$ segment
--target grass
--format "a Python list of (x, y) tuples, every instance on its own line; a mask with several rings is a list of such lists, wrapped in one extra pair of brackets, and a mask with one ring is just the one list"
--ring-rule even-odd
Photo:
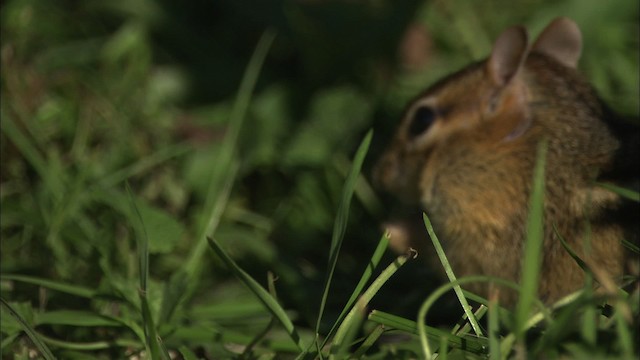
[[(608, 8), (595, 1), (544, 1), (495, 14), (496, 2), (407, 2), (390, 10), (384, 2), (304, 4), (246, 10), (229, 1), (174, 6), (166, 2), (84, 3), (13, 0), (2, 3), (0, 189), (2, 251), (0, 266), (0, 350), (3, 358), (111, 359), (116, 358), (252, 359), (371, 358), (506, 358), (518, 355), (542, 358), (569, 357), (637, 358), (638, 291), (621, 292), (607, 299), (588, 291), (576, 293), (545, 309), (535, 300), (536, 258), (527, 264), (521, 285), (503, 284), (530, 293), (514, 312), (459, 288), (471, 281), (500, 282), (486, 277), (458, 278), (451, 272), (450, 283), (433, 286), (414, 253), (395, 255), (387, 250), (389, 239), (377, 226), (389, 210), (376, 196), (367, 180), (372, 164), (407, 99), (438, 78), (486, 53), (491, 40), (503, 27), (520, 21), (536, 31), (551, 17), (564, 12), (587, 26), (583, 69), (614, 108), (630, 113), (637, 110), (636, 53), (628, 44), (637, 44), (634, 33), (636, 1)], [(428, 26), (433, 46), (423, 71), (407, 71), (392, 58), (405, 26), (413, 22)], [(639, 193), (601, 184), (634, 201)], [(439, 300), (453, 289), (457, 298), (451, 305)], [(535, 238), (536, 208), (532, 206), (531, 237)], [(441, 248), (425, 216), (436, 250)], [(438, 250), (443, 266), (448, 267), (447, 254)], [(572, 254), (587, 272), (590, 265)]]

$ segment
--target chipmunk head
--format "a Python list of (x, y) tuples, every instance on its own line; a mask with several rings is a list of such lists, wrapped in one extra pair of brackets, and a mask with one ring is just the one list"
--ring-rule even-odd
[(440, 81), (421, 94), (407, 106), (402, 120), (391, 145), (378, 163), (374, 173), (374, 178), (378, 184), (409, 202), (424, 202), (430, 191), (430, 183), (423, 178), (438, 176), (434, 172), (446, 170), (447, 164), (431, 165), (446, 159), (463, 158), (470, 152), (499, 152), (502, 147), (507, 148), (524, 139), (531, 130), (532, 118), (529, 104), (531, 97), (524, 64), (531, 53), (542, 54), (565, 67), (574, 68), (580, 56), (581, 48), (581, 34), (575, 23), (565, 18), (559, 18), (552, 22), (541, 34), (534, 44), (530, 46), (526, 29), (520, 26), (511, 27), (502, 33), (495, 42), (490, 56), (484, 61), (472, 65)]

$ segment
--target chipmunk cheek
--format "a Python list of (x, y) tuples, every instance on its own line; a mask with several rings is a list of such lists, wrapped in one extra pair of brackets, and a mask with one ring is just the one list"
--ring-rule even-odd
[(404, 179), (406, 176), (404, 166), (405, 161), (403, 153), (398, 151), (395, 149), (391, 149), (382, 157), (374, 169), (373, 174), (374, 186), (381, 189), (394, 193), (395, 192), (404, 185)]

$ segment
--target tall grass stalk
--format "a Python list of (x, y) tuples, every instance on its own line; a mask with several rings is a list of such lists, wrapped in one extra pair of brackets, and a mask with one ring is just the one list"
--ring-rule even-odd
[(47, 360), (54, 360), (56, 359), (51, 351), (47, 345), (43, 341), (41, 337), (21, 315), (3, 298), (0, 298), (0, 301), (4, 307), (8, 310), (10, 315), (16, 319), (24, 331), (34, 344), (37, 348), (42, 356)]
[(214, 239), (209, 238), (208, 242), (210, 246), (214, 251), (234, 273), (260, 301), (274, 316), (283, 326), (300, 351), (304, 351), (306, 347), (305, 343), (298, 333), (291, 320), (275, 298), (247, 273), (234, 262), (231, 258)]
[(538, 144), (536, 162), (534, 170), (532, 191), (530, 197), (530, 205), (525, 245), (523, 255), (522, 265), (521, 288), (522, 288), (516, 308), (516, 329), (518, 340), (522, 341), (524, 336), (526, 323), (530, 317), (532, 306), (537, 296), (538, 283), (542, 258), (542, 247), (544, 235), (544, 184), (545, 168), (547, 148), (547, 141), (543, 140)]
[(149, 304), (147, 294), (148, 296), (149, 258), (149, 241), (148, 234), (143, 219), (135, 202), (134, 196), (127, 182), (126, 187), (129, 198), (132, 211), (132, 220), (136, 234), (139, 272), (139, 286), (138, 293), (140, 300), (140, 306), (142, 315), (145, 340), (145, 344), (148, 351), (153, 359), (169, 360), (170, 357), (158, 333)]
[[(429, 327), (426, 326), (426, 315), (437, 299), (452, 289), (465, 283), (485, 281), (483, 282), (491, 282), (518, 290), (518, 285), (512, 282), (497, 278), (477, 275), (460, 278), (442, 285), (432, 292), (428, 298), (423, 303), (419, 309), (417, 323), (417, 328), (422, 351), (426, 359), (433, 359), (435, 354), (433, 352), (428, 340), (429, 336)], [(455, 336), (450, 334), (446, 333), (442, 336)]]
[(407, 261), (416, 257), (418, 253), (412, 248), (409, 253), (398, 257), (379, 275), (362, 295), (356, 304), (347, 315), (337, 331), (331, 349), (331, 353), (335, 359), (337, 355), (345, 353), (349, 331), (356, 326), (362, 318), (367, 305), (373, 297), (396, 271), (402, 267)]
[(218, 223), (231, 187), (234, 181), (238, 166), (235, 159), (238, 137), (248, 109), (250, 100), (258, 78), (260, 71), (276, 34), (270, 30), (262, 35), (250, 60), (240, 85), (229, 121), (229, 130), (223, 142), (218, 159), (210, 180), (210, 185), (205, 202), (204, 208), (199, 219), (197, 231), (197, 242), (188, 259), (185, 267), (189, 280), (194, 282), (198, 276), (203, 254), (207, 246), (206, 238), (213, 235)]
[(351, 170), (348, 175), (344, 185), (341, 199), (335, 219), (331, 242), (328, 269), (326, 273), (321, 300), (316, 323), (315, 330), (316, 334), (319, 334), (321, 322), (323, 317), (327, 298), (332, 280), (347, 224), (350, 204), (358, 177), (372, 138), (373, 132), (370, 130), (364, 138), (356, 152)]
[[(423, 219), (431, 240), (433, 244), (439, 259), (441, 262), (448, 278), (451, 283), (456, 283), (456, 277), (450, 265), (436, 234), (433, 229), (431, 222), (426, 213), (423, 213)], [(476, 335), (483, 336), (483, 332), (478, 323), (459, 285), (455, 285), (453, 288), (458, 299)]]
[(345, 318), (345, 317), (362, 292), (366, 284), (377, 267), (384, 253), (387, 249), (389, 242), (389, 234), (385, 232), (379, 242), (371, 258), (369, 263), (355, 288), (354, 289), (349, 299), (329, 332), (326, 336), (320, 347), (322, 349), (332, 337), (334, 333)]

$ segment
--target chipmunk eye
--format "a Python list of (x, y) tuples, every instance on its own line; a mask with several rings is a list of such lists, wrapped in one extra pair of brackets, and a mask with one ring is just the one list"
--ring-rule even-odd
[(436, 119), (436, 114), (434, 110), (430, 107), (426, 106), (421, 106), (414, 112), (409, 129), (409, 134), (413, 137), (420, 135), (428, 129)]

